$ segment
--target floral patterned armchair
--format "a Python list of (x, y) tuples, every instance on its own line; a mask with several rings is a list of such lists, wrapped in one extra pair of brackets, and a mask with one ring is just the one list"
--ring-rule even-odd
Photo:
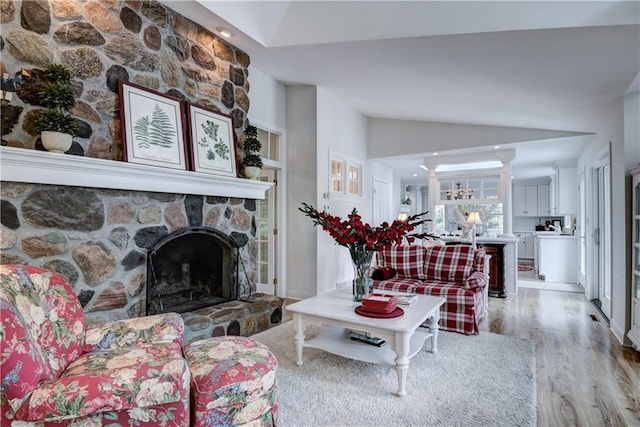
[(67, 281), (58, 273), (31, 266), (1, 265), (0, 270), (0, 369), (2, 376), (0, 387), (0, 426), (100, 426), (189, 426), (189, 401), (190, 371), (181, 349), (183, 322), (178, 314), (169, 314), (105, 323), (88, 328), (81, 305)]

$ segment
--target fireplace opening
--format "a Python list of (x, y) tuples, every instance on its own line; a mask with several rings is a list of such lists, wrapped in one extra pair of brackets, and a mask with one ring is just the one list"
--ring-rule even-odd
[(217, 230), (205, 227), (186, 227), (175, 232), (158, 241), (149, 252), (147, 259), (147, 287), (146, 310), (147, 314), (155, 314), (167, 312), (187, 312), (233, 300), (238, 297), (238, 271), (239, 249), (237, 242), (231, 237)]

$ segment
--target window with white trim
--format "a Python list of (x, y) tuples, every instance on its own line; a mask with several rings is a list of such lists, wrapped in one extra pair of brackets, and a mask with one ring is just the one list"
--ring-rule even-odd
[(332, 152), (330, 155), (329, 177), (330, 181), (329, 186), (331, 194), (338, 194), (361, 197), (363, 193), (363, 164), (359, 162), (349, 159)]

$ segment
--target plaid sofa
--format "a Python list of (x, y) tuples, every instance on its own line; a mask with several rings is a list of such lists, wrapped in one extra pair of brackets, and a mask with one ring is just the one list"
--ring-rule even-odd
[(488, 269), (485, 250), (481, 248), (474, 251), (470, 245), (456, 245), (424, 247), (419, 245), (400, 245), (379, 251), (377, 255), (377, 268), (391, 269), (396, 275), (385, 280), (377, 280), (374, 273), (373, 289), (440, 296), (447, 300), (441, 308), (440, 319), (440, 327), (445, 330), (459, 332), (469, 335), (479, 333), (478, 324), (487, 311)]

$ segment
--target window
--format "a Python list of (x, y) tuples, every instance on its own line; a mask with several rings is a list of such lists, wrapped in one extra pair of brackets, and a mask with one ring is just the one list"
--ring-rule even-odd
[(353, 160), (347, 159), (335, 153), (330, 153), (330, 192), (336, 194), (341, 194), (351, 196), (362, 196), (363, 192), (363, 164)]
[(354, 164), (349, 163), (348, 168), (348, 194), (360, 196), (362, 187), (361, 182), (361, 174), (362, 168), (360, 165)]
[(460, 203), (458, 204), (438, 204), (435, 208), (435, 226), (436, 234), (453, 234), (459, 229), (456, 220), (455, 210), (457, 210), (466, 218), (469, 212), (476, 211), (480, 212), (480, 217), (483, 224), (476, 227), (478, 234), (483, 235), (496, 237), (503, 233), (503, 203)]
[(344, 162), (340, 160), (335, 160), (331, 160), (330, 184), (330, 188), (331, 192), (343, 193)]
[(267, 159), (275, 161), (280, 161), (280, 135), (276, 133), (266, 130), (256, 126), (258, 130), (258, 140), (262, 143), (260, 155), (263, 159)]

